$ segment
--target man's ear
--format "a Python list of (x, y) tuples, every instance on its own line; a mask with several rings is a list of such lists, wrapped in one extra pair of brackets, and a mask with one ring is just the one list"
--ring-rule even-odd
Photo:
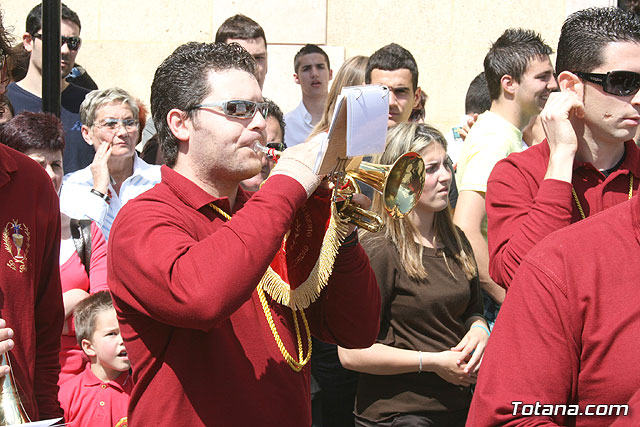
[(421, 88), (419, 87), (418, 86), (414, 94), (414, 103), (412, 109), (419, 108), (420, 104), (421, 96)]
[(518, 82), (511, 76), (507, 74), (501, 77), (500, 82), (502, 90), (505, 94), (514, 95), (516, 90), (518, 86)]
[(190, 136), (190, 132), (187, 124), (188, 118), (186, 112), (178, 109), (173, 109), (168, 112), (166, 117), (169, 128), (172, 133), (178, 140), (183, 141), (188, 141)]
[(33, 36), (29, 33), (25, 32), (22, 37), (22, 41), (24, 49), (28, 52), (31, 53), (33, 49), (33, 44), (34, 40)]
[(93, 146), (93, 142), (91, 138), (92, 134), (92, 133), (91, 129), (87, 126), (82, 124), (81, 129), (81, 133), (83, 138), (88, 145)]
[(294, 77), (294, 81), (296, 84), (300, 84), (300, 81), (298, 76), (297, 73), (294, 73), (293, 76)]
[(331, 81), (333, 77), (333, 70), (331, 69), (329, 69), (329, 81)]
[(571, 72), (567, 71), (563, 71), (558, 75), (557, 80), (559, 89), (564, 92), (571, 92), (576, 94), (580, 100), (582, 98), (584, 90), (584, 84), (582, 80), (575, 74)]
[(90, 341), (86, 339), (83, 339), (81, 343), (82, 345), (82, 350), (90, 357), (95, 357), (96, 355), (95, 349)]

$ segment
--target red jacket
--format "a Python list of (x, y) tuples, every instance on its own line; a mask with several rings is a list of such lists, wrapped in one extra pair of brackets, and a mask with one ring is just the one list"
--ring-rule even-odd
[(640, 198), (636, 196), (631, 200), (552, 234), (535, 247), (524, 260), (508, 292), (485, 352), (467, 423), (472, 427), (552, 425), (598, 427), (609, 425), (616, 419), (612, 416), (563, 416), (559, 409), (556, 415), (542, 415), (544, 408), (540, 407), (539, 416), (530, 416), (531, 408), (523, 413), (511, 402), (533, 405), (555, 405), (574, 404), (582, 412), (607, 411), (606, 407), (590, 407), (586, 405), (627, 404), (640, 385), (640, 370), (635, 365), (636, 355), (640, 354), (640, 301), (638, 273), (640, 262)]
[[(283, 175), (272, 176), (249, 200), (249, 194), (239, 189), (231, 221), (225, 221), (208, 204), (212, 202), (230, 213), (228, 199), (216, 199), (182, 176), (165, 166), (162, 170), (162, 182), (125, 206), (116, 218), (108, 246), (108, 278), (133, 371), (135, 383), (129, 410), (129, 426), (163, 425), (182, 426), (250, 425), (297, 426), (310, 425), (309, 364), (298, 374), (286, 364), (272, 336), (255, 289), (262, 275), (278, 250), (295, 214), (306, 202), (306, 192), (296, 181)], [(313, 334), (322, 340), (350, 347), (369, 347), (378, 333), (380, 299), (378, 287), (363, 249), (358, 245), (340, 249), (329, 284), (315, 304), (305, 310)], [(290, 308), (269, 301), (275, 324), (287, 350), (296, 355), (295, 331)]]
[(59, 201), (50, 179), (41, 166), (21, 153), (0, 144), (0, 230), (2, 237), (0, 248), (0, 316), (14, 332), (15, 347), (10, 353), (13, 370), (22, 402), (30, 418), (34, 420), (63, 417), (57, 398), (58, 390), (57, 383), (60, 367), (58, 357), (64, 315), (59, 270), (60, 228)]
[[(551, 233), (581, 219), (571, 191), (571, 183), (552, 179), (544, 180), (549, 160), (550, 152), (547, 140), (520, 153), (514, 153), (497, 163), (489, 178), (486, 196), (486, 205), (488, 225), (487, 233), (490, 258), (489, 269), (491, 278), (502, 286), (508, 288), (523, 258), (538, 242)], [(640, 184), (640, 150), (632, 140), (625, 143), (626, 154), (620, 168), (606, 177), (589, 163), (574, 162), (572, 182), (587, 217), (629, 199), (630, 172), (634, 175), (634, 194)]]

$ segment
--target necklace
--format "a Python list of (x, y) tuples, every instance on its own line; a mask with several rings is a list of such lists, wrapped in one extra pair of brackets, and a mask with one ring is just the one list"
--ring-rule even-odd
[[(284, 359), (294, 372), (300, 372), (310, 359), (312, 350), (312, 345), (310, 329), (303, 310), (316, 300), (322, 290), (326, 285), (332, 272), (335, 259), (341, 242), (346, 237), (347, 223), (335, 215), (335, 205), (331, 204), (332, 213), (330, 223), (324, 238), (320, 255), (312, 271), (306, 281), (295, 289), (291, 290), (290, 286), (269, 266), (259, 283), (256, 290), (264, 313), (275, 341)], [(265, 292), (270, 295), (272, 299), (292, 309), (298, 350), (298, 361), (287, 351), (280, 337), (272, 317), (270, 308), (264, 294)], [(308, 352), (304, 358), (302, 340), (296, 312), (299, 311), (305, 328)], [(230, 220), (231, 216), (212, 203), (208, 203), (210, 207), (225, 219)]]
[[(582, 219), (585, 219), (586, 217), (580, 202), (574, 188), (572, 187), (572, 194), (577, 206)], [(632, 174), (630, 172), (628, 199), (632, 199), (633, 183), (634, 179)]]

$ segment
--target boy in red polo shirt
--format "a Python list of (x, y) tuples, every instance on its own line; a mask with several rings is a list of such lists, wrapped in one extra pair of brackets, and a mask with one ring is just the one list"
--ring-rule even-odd
[(59, 395), (59, 400), (64, 411), (66, 423), (78, 426), (109, 427), (126, 425), (127, 409), (133, 382), (129, 374), (130, 363), (124, 346), (110, 293), (103, 290), (80, 302), (75, 309), (74, 319), (78, 343), (91, 361), (83, 373), (61, 385)]

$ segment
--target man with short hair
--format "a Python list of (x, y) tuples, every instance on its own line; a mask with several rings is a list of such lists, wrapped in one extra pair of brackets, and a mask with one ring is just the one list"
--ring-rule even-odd
[(419, 107), (421, 90), (418, 84), (418, 69), (417, 64), (413, 56), (408, 50), (397, 44), (392, 43), (376, 51), (369, 59), (365, 73), (365, 84), (380, 84), (389, 88), (389, 111), (388, 126), (392, 127), (399, 123), (408, 121), (414, 108)]
[(534, 31), (522, 29), (507, 29), (492, 45), (484, 60), (485, 76), (491, 100), (491, 109), (479, 116), (464, 142), (457, 164), (456, 178), (459, 195), (453, 221), (464, 231), (471, 244), (478, 266), (479, 277), (485, 298), (485, 316), (492, 327), (506, 292), (489, 277), (485, 199), (488, 177), (496, 163), (511, 153), (522, 151), (522, 130), (544, 106), (549, 94), (557, 88), (552, 65), (549, 58), (552, 50)]
[(329, 57), (323, 49), (314, 44), (307, 44), (297, 52), (294, 58), (294, 80), (300, 87), (302, 94), (302, 100), (297, 108), (286, 114), (285, 119), (288, 131), (285, 139), (286, 145), (290, 147), (305, 141), (322, 116), (328, 93), (328, 84), (332, 77)]
[[(93, 160), (95, 151), (85, 143), (80, 132), (79, 107), (89, 91), (65, 80), (74, 66), (76, 57), (81, 44), (80, 34), (81, 26), (78, 15), (64, 4), (61, 4), (61, 79), (60, 83), (61, 95), (60, 99), (61, 105), (60, 117), (65, 131), (65, 149), (63, 154), (64, 168), (64, 173), (70, 173), (88, 166)], [(42, 112), (42, 74), (43, 70), (42, 57), (43, 50), (42, 15), (42, 5), (38, 4), (32, 9), (26, 18), (26, 31), (23, 35), (23, 45), (26, 51), (30, 54), (29, 65), (26, 76), (20, 82), (8, 84), (7, 95), (17, 115), (23, 111)]]
[[(640, 151), (633, 141), (640, 117), (639, 98), (629, 88), (636, 84), (637, 76), (627, 73), (615, 73), (599, 76), (610, 71), (636, 70), (637, 61), (625, 50), (636, 46), (636, 28), (633, 22), (623, 25), (623, 17), (633, 15), (603, 9), (584, 16), (584, 21), (598, 24), (595, 28), (577, 28), (580, 15), (566, 23), (567, 28), (560, 39), (556, 61), (560, 91), (549, 98), (548, 107), (540, 114), (547, 140), (496, 165), (488, 184), (487, 209), (489, 225), (490, 274), (498, 284), (508, 288), (522, 260), (534, 246), (550, 233), (630, 198), (640, 181)], [(612, 20), (609, 24), (598, 20), (610, 15)], [(632, 43), (617, 43), (627, 39)]]
[(250, 53), (256, 62), (257, 66), (257, 71), (256, 75), (260, 88), (263, 89), (264, 83), (268, 69), (267, 41), (264, 31), (259, 24), (247, 16), (241, 14), (237, 14), (224, 21), (218, 29), (215, 38), (215, 42), (232, 43), (238, 43)]
[[(510, 227), (520, 227), (511, 239), (515, 244), (504, 257), (526, 256), (516, 273), (483, 359), (468, 421), (471, 426), (507, 425), (512, 426), (557, 425), (602, 426), (611, 424), (625, 409), (615, 405), (627, 404), (640, 385), (640, 370), (634, 368), (633, 358), (639, 353), (640, 303), (637, 290), (640, 253), (640, 199), (636, 195), (629, 203), (630, 185), (637, 189), (640, 164), (639, 150), (632, 141), (640, 121), (640, 23), (629, 13), (616, 8), (591, 8), (576, 12), (568, 17), (562, 28), (558, 45), (556, 68), (561, 92), (552, 94), (541, 114), (548, 141), (536, 145), (496, 166), (490, 182), (488, 203), (491, 229), (491, 213), (501, 208), (500, 220), (504, 219), (509, 209)], [(491, 186), (495, 178), (509, 179), (500, 186), (506, 192), (499, 207), (498, 193)], [(529, 252), (526, 248), (544, 236), (549, 235)], [(580, 221), (582, 211), (588, 217), (585, 221)]]
[[(188, 43), (177, 48), (157, 69), (151, 89), (151, 107), (166, 165), (162, 167), (162, 182), (124, 206), (113, 224), (109, 245), (108, 279), (135, 378), (128, 419), (131, 424), (194, 426), (231, 425), (302, 426), (311, 424), (309, 373), (310, 335), (354, 348), (373, 344), (379, 328), (380, 297), (375, 277), (353, 231), (342, 245), (331, 237), (328, 248), (336, 256), (332, 274), (324, 262), (315, 269), (330, 212), (330, 192), (312, 170), (319, 148), (316, 142), (299, 145), (285, 151), (260, 190), (250, 195), (238, 183), (260, 172), (262, 155), (253, 150), (256, 143), (265, 144), (266, 108), (255, 74), (256, 63), (248, 52), (235, 44)], [(293, 311), (282, 297), (301, 302)]]

